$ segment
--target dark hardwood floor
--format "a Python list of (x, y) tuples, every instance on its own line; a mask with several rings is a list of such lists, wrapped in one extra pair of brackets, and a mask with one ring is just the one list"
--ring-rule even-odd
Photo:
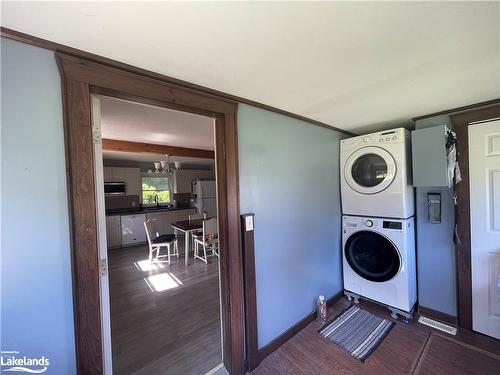
[[(456, 336), (451, 336), (418, 323), (416, 317), (407, 324), (397, 321), (394, 327), (374, 352), (366, 359), (364, 363), (352, 357), (336, 345), (323, 339), (316, 331), (322, 326), (317, 322), (313, 322), (264, 360), (251, 374), (257, 375), (266, 375), (287, 374), (306, 375), (321, 374), (364, 375), (417, 374), (448, 375), (500, 374), (500, 341), (482, 335), (460, 330)], [(386, 318), (391, 319), (387, 309), (369, 302), (361, 301), (360, 306), (371, 312)], [(329, 319), (333, 318), (351, 304), (343, 297), (329, 309)]]
[[(170, 267), (166, 265), (151, 267), (148, 261), (148, 250), (146, 244), (109, 251), (109, 262), (113, 363), (113, 372), (117, 375), (194, 374), (203, 374), (222, 362), (218, 258), (211, 257), (207, 265), (197, 259), (195, 263), (191, 257), (189, 265), (185, 266), (182, 251), (179, 259), (174, 259)], [(182, 240), (179, 244), (180, 250), (184, 247)]]

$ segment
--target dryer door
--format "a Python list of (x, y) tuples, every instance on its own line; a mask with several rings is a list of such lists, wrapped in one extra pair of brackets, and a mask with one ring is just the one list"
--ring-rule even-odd
[(401, 257), (394, 243), (380, 233), (369, 231), (359, 231), (350, 236), (346, 242), (344, 250), (344, 255), (349, 265), (357, 274), (365, 279), (376, 282), (382, 282), (389, 281), (398, 274), (401, 264)]
[(369, 146), (357, 150), (349, 156), (344, 167), (344, 177), (348, 185), (354, 190), (363, 194), (376, 194), (386, 189), (391, 184), (395, 177), (396, 169), (396, 165), (394, 160), (390, 153), (380, 147)]

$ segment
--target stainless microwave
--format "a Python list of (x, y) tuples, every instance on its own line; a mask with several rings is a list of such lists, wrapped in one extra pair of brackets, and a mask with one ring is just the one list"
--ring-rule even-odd
[(126, 191), (125, 183), (123, 182), (105, 182), (104, 185), (104, 191), (105, 195), (125, 195)]

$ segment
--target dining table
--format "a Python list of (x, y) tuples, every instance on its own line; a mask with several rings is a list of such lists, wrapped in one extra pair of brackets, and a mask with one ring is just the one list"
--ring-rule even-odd
[(203, 219), (196, 219), (194, 220), (184, 220), (171, 223), (172, 228), (173, 228), (175, 233), (179, 232), (183, 232), (185, 235), (185, 265), (189, 264), (188, 263), (189, 257), (189, 253), (191, 238), (191, 234), (196, 231), (203, 230)]

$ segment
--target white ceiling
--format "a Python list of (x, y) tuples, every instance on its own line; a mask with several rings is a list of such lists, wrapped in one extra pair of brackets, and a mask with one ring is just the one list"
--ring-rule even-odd
[(138, 2), (47, 2), (39, 3), (17, 2), (2, 2), (1, 22), (3, 26), (147, 69), (273, 106), (355, 132), (407, 122), (412, 117), (500, 97), (500, 2), (321, 2), (280, 3), (260, 2), (206, 2), (202, 3)]
[(103, 138), (116, 139), (129, 141), (159, 144), (209, 150), (214, 150), (214, 120), (208, 117), (152, 106), (99, 95), (101, 104), (101, 132)]

